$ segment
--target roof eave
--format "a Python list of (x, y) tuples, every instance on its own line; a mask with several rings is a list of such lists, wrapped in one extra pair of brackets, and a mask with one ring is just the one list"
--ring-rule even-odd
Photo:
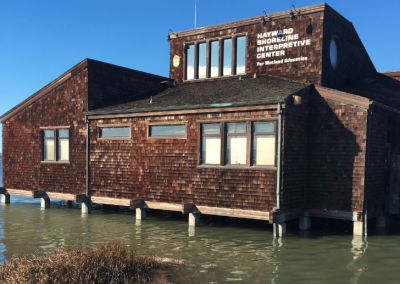
[(88, 116), (101, 115), (125, 114), (135, 113), (154, 112), (158, 112), (163, 111), (167, 112), (169, 111), (184, 110), (205, 109), (216, 108), (237, 107), (248, 106), (267, 105), (271, 104), (284, 103), (286, 99), (272, 99), (274, 100), (269, 100), (246, 102), (241, 102), (225, 103), (213, 104), (191, 105), (180, 106), (160, 107), (145, 108), (135, 109), (119, 110), (109, 111), (94, 111), (84, 112), (84, 115)]

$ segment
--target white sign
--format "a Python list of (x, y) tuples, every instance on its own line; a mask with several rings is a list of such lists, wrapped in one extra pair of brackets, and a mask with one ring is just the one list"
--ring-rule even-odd
[(311, 39), (305, 39), (303, 40), (299, 38), (299, 34), (294, 34), (293, 28), (279, 30), (267, 32), (257, 34), (257, 66), (271, 65), (301, 61), (309, 60), (306, 56), (302, 56), (294, 58), (287, 58), (286, 53), (287, 49), (294, 48), (311, 45)]

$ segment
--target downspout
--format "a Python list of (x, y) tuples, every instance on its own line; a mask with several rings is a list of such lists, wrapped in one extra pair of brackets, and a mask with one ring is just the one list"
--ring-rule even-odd
[(89, 143), (90, 139), (89, 138), (90, 132), (89, 121), (87, 115), (85, 115), (86, 128), (87, 132), (86, 143), (86, 197), (89, 198), (90, 198), (89, 187), (89, 177), (90, 179), (89, 166), (90, 152)]
[(365, 168), (364, 187), (364, 191), (363, 198), (364, 196), (363, 205), (363, 215), (362, 217), (364, 229), (364, 234), (366, 237), (367, 233), (367, 223), (368, 201), (368, 182), (369, 168), (369, 164), (370, 156), (368, 146), (370, 142), (370, 138), (372, 121), (373, 107), (374, 107), (372, 103), (371, 102), (369, 110), (368, 108), (367, 125), (366, 150)]
[(281, 158), (282, 154), (281, 151), (282, 127), (282, 120), (281, 105), (282, 104), (278, 103), (278, 109), (277, 107), (278, 117), (278, 132), (277, 151), (277, 172), (276, 201), (276, 209), (280, 211), (280, 197), (281, 177)]

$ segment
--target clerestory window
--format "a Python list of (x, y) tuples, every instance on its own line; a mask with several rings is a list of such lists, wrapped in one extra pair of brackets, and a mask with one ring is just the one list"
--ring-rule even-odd
[(245, 64), (246, 66), (246, 35), (241, 36), (235, 36), (227, 38), (218, 39), (214, 39), (186, 44), (185, 49), (185, 80), (190, 80), (201, 79), (225, 76), (237, 75), (246, 73)]

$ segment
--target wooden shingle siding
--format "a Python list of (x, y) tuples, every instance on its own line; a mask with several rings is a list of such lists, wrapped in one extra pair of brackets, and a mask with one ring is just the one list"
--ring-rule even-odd
[[(5, 188), (25, 190), (37, 190), (73, 194), (85, 192), (85, 125), (83, 112), (87, 110), (87, 89), (88, 83), (87, 76), (88, 70), (84, 69), (60, 85), (38, 100), (3, 123), (3, 183)], [(39, 127), (48, 127), (50, 126), (69, 126), (69, 163), (41, 163), (42, 155), (42, 131)]]
[[(340, 90), (344, 90), (346, 85), (352, 82), (362, 81), (366, 78), (372, 78), (376, 77), (376, 70), (355, 29), (351, 22), (350, 22), (330, 7), (325, 10), (323, 30), (322, 60), (321, 81), (321, 85), (323, 86)], [(333, 70), (330, 59), (330, 47), (331, 41), (334, 36), (338, 39), (339, 47), (338, 53), (339, 53), (338, 65), (336, 69)]]
[[(252, 75), (255, 73), (276, 76), (302, 82), (320, 84), (321, 80), (321, 68), (322, 62), (321, 58), (322, 46), (322, 37), (324, 12), (320, 10), (304, 17), (297, 17), (295, 21), (290, 22), (288, 16), (280, 14), (279, 23), (275, 23), (276, 18), (272, 15), (273, 21), (268, 21), (264, 27), (260, 26), (261, 15), (258, 19), (256, 23), (237, 24), (233, 27), (229, 28), (220, 27), (216, 27), (214, 31), (209, 31), (203, 34), (185, 36), (185, 33), (181, 34), (178, 31), (178, 38), (171, 40), (170, 45), (170, 77), (179, 83), (183, 82), (184, 75), (185, 56), (183, 47), (185, 43), (216, 39), (228, 37), (237, 34), (246, 34), (247, 40), (246, 70), (246, 74)], [(309, 58), (308, 60), (281, 64), (257, 66), (257, 35), (261, 33), (284, 29), (293, 28), (294, 30), (293, 34), (299, 34), (299, 40), (311, 39), (311, 45), (285, 49), (285, 56), (267, 58), (264, 60), (280, 60), (284, 58), (296, 58), (301, 56)], [(173, 67), (173, 57), (178, 54), (182, 63), (177, 67)]]
[(348, 212), (355, 211), (361, 212), (363, 209), (366, 139), (367, 117), (367, 109), (346, 104), (329, 99), (325, 99), (316, 94), (311, 101), (309, 116), (308, 165), (308, 198), (307, 209), (330, 210), (335, 210)]
[(309, 105), (309, 99), (308, 94), (301, 97), (301, 104), (295, 106), (293, 98), (289, 99), (284, 112), (284, 128), (282, 140), (283, 142), (283, 150), (282, 185), (282, 196), (281, 198), (282, 210), (289, 211), (304, 210), (306, 205), (307, 180), (308, 164), (308, 149), (307, 145), (309, 138), (309, 123), (308, 119)]
[[(139, 118), (114, 119), (91, 121), (91, 144), (90, 160), (91, 169), (91, 195), (114, 198), (135, 199), (142, 199), (148, 201), (166, 202), (178, 204), (192, 203), (198, 206), (204, 206), (263, 211), (267, 212), (272, 210), (276, 203), (276, 169), (264, 169), (244, 168), (236, 169), (220, 167), (210, 167), (198, 166), (198, 120), (208, 120), (276, 117), (276, 111), (260, 111), (170, 116)], [(147, 139), (147, 124), (155, 122), (168, 122), (187, 121), (187, 139)], [(132, 141), (123, 140), (97, 141), (98, 124), (132, 123)]]
[[(388, 122), (390, 113), (374, 106), (371, 121), (370, 132), (368, 136), (368, 150), (369, 154), (368, 159), (368, 168), (367, 187), (368, 193), (367, 200), (368, 216), (373, 217), (384, 213), (385, 183), (385, 174), (386, 170), (389, 166), (386, 162), (386, 145), (388, 142)], [(393, 124), (392, 127), (399, 127), (399, 124)]]

